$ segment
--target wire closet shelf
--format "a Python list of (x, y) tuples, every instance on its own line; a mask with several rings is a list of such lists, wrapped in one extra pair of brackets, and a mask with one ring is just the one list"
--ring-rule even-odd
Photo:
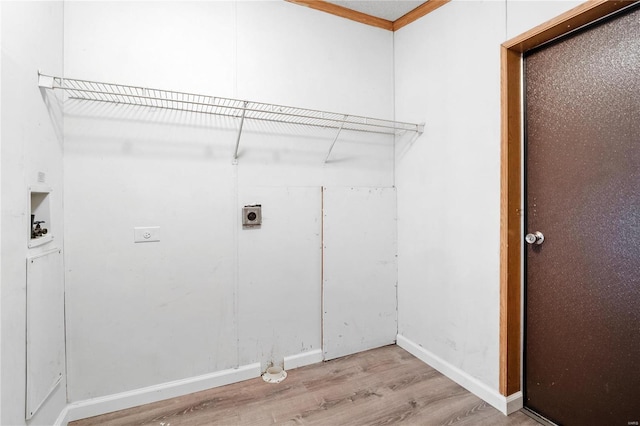
[(64, 90), (71, 99), (76, 99), (132, 105), (225, 116), (255, 120), (312, 126), (373, 133), (390, 134), (409, 132), (422, 133), (424, 125), (361, 116), (249, 101), (189, 93), (85, 80), (57, 77), (39, 74), (39, 86), (48, 88)]
[(393, 135), (400, 135), (408, 132), (418, 135), (423, 133), (424, 125), (355, 115), (316, 110), (244, 100), (173, 91), (94, 81), (52, 76), (39, 73), (39, 87), (64, 91), (70, 99), (103, 102), (138, 106), (239, 118), (240, 122), (234, 157), (236, 161), (238, 157), (238, 149), (245, 119), (269, 122), (337, 129), (337, 132), (325, 161), (327, 161), (342, 130)]

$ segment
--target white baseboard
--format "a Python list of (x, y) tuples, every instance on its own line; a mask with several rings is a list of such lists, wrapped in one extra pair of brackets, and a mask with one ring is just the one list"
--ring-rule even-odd
[[(260, 362), (233, 369), (230, 369), (191, 378), (169, 382), (134, 390), (72, 403), (68, 404), (56, 420), (55, 426), (65, 426), (69, 422), (159, 401), (233, 383), (258, 377), (262, 374)], [(283, 358), (285, 369), (292, 369), (324, 361), (322, 349), (305, 352)]]
[(523, 401), (524, 403), (523, 392), (519, 391), (507, 397), (506, 398), (506, 411), (501, 410), (504, 414), (508, 415), (523, 408)]
[(95, 416), (163, 400), (254, 378), (261, 376), (261, 370), (260, 363), (255, 363), (234, 369), (230, 369), (191, 378), (169, 382), (134, 390), (72, 403), (68, 404), (56, 421), (55, 426), (63, 426), (72, 421)]
[[(68, 422), (112, 412), (205, 390), (258, 377), (262, 374), (260, 363), (255, 363), (234, 369), (230, 369), (191, 378), (169, 382), (148, 387), (97, 398), (75, 402), (67, 405), (55, 422), (55, 426), (66, 426)], [(470, 375), (402, 336), (398, 334), (397, 339), (398, 345), (493, 406), (504, 414), (509, 414), (523, 407), (523, 398), (521, 392), (505, 397)], [(319, 349), (290, 356), (284, 358), (284, 367), (289, 370), (323, 361), (323, 350)]]
[(397, 335), (397, 345), (401, 347), (407, 351), (474, 394), (494, 407), (506, 415), (518, 410), (523, 407), (523, 396), (521, 391), (507, 397), (503, 396), (497, 390), (493, 389), (467, 373), (401, 335)]
[(324, 360), (322, 349), (318, 349), (313, 351), (305, 352), (298, 354), (292, 356), (284, 357), (284, 366), (285, 370), (289, 370), (308, 365), (321, 362)]

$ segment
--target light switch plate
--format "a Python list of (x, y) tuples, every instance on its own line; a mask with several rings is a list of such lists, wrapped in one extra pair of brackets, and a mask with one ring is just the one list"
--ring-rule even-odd
[(134, 243), (149, 242), (160, 242), (160, 236), (159, 231), (161, 227), (158, 226), (154, 227), (134, 227)]

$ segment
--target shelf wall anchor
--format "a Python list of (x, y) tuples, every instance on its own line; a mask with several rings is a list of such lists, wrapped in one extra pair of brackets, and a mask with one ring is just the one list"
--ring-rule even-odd
[(43, 74), (39, 71), (38, 72), (38, 86), (41, 88), (53, 89), (54, 87), (54, 77)]

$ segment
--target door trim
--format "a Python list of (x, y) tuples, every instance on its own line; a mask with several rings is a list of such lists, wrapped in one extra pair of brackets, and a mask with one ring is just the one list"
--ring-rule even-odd
[(507, 41), (501, 45), (501, 197), (500, 224), (500, 343), (499, 390), (502, 395), (509, 396), (521, 390), (522, 354), (522, 288), (523, 284), (522, 267), (522, 183), (523, 167), (521, 159), (523, 145), (522, 130), (523, 114), (521, 105), (522, 101), (522, 58), (524, 53), (556, 38), (568, 34), (576, 29), (636, 3), (640, 0), (590, 0), (518, 36)]

